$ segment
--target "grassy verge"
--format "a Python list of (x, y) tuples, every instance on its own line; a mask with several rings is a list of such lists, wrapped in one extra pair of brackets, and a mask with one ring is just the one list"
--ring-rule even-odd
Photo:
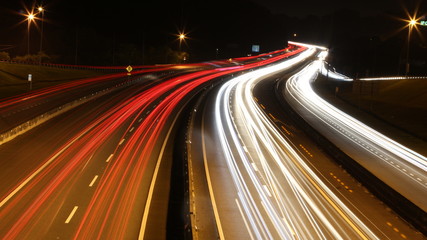
[(378, 81), (374, 84), (378, 85), (376, 90), (371, 94), (365, 95), (360, 95), (354, 91), (350, 94), (344, 94), (342, 97), (365, 110), (391, 123), (396, 126), (399, 126), (414, 135), (426, 140), (427, 138), (427, 80), (403, 80), (399, 81)]
[(410, 134), (426, 141), (427, 137), (427, 79), (414, 80), (384, 81), (374, 81), (366, 82), (360, 81), (359, 85), (355, 85), (353, 82), (345, 83), (334, 81), (327, 81), (324, 79), (319, 79), (318, 84), (325, 87), (329, 90), (329, 95), (333, 98), (337, 86), (339, 90), (335, 97), (343, 100), (354, 107), (380, 119)]
[(44, 66), (17, 64), (13, 64), (2, 62), (0, 62), (0, 99), (24, 93), (29, 91), (28, 74), (32, 74), (32, 90), (43, 88), (73, 80), (91, 77), (106, 74), (101, 72), (88, 70), (64, 69)]

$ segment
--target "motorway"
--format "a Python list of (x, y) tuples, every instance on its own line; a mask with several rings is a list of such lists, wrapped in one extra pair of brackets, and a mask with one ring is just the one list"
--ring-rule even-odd
[[(56, 107), (62, 110), (62, 105), (70, 101), (79, 100), (87, 94), (92, 95), (103, 92), (87, 101), (83, 101), (28, 130), (20, 132), (12, 131), (13, 138), (4, 138), (0, 148), (0, 180), (2, 184), (0, 191), (0, 235), (2, 239), (137, 239), (166, 239), (170, 176), (174, 143), (173, 138), (181, 112), (195, 93), (211, 85), (211, 81), (226, 75), (268, 64), (286, 57), (282, 50), (264, 57), (252, 57), (220, 62), (174, 67), (169, 66), (137, 71), (130, 77), (118, 74), (58, 86), (3, 100), (1, 106), (4, 122), (24, 122), (37, 115), (46, 116), (43, 112)], [(5, 129), (11, 128), (6, 124)]]
[[(152, 98), (147, 98), (153, 93), (143, 79), (140, 87), (126, 88), (112, 94), (106, 95), (72, 110), (24, 135), (1, 146), (1, 157), (10, 161), (2, 161), (1, 175), (2, 179), (0, 217), (2, 221), (1, 231), (2, 239), (31, 238), (56, 238), (69, 239), (74, 237), (103, 238), (107, 236), (122, 238), (139, 235), (141, 225), (140, 221), (127, 222), (144, 211), (141, 196), (147, 195), (156, 161), (147, 161), (151, 158), (158, 159), (163, 142), (156, 142), (151, 139), (165, 133), (162, 125), (153, 123), (164, 122), (168, 119), (152, 110), (162, 95)], [(145, 147), (134, 149), (142, 143)], [(111, 217), (117, 215), (122, 217)]]
[[(205, 77), (213, 72), (197, 71), (161, 79), (152, 74), (136, 80), (131, 86), (100, 97), (47, 122), (38, 128), (2, 145), (0, 153), (2, 158), (0, 217), (3, 223), (0, 230), (3, 239), (30, 238), (71, 238), (102, 239), (107, 237), (113, 239), (136, 238), (143, 233), (148, 223), (149, 203), (152, 198), (157, 175), (161, 166), (164, 151), (172, 128), (180, 110), (179, 101), (194, 88), (190, 85), (196, 86), (208, 80), (190, 81), (198, 78)], [(163, 200), (164, 206), (158, 210), (162, 211), (166, 222), (167, 197)], [(168, 180), (163, 180), (158, 187), (169, 184)], [(160, 237), (166, 235), (164, 230), (155, 234)]]
[[(276, 65), (253, 71), (228, 81), (210, 96), (195, 111), (190, 134), (193, 147), (202, 148), (202, 153), (193, 152), (190, 170), (195, 176), (194, 199), (195, 221), (197, 229), (198, 239), (207, 239), (206, 235), (214, 233), (221, 239), (397, 239), (423, 239), (422, 235), (405, 222), (399, 218), (351, 177), (299, 130), (283, 112), (275, 95), (278, 78), (287, 80), (296, 69), (301, 69), (301, 61), (310, 58), (309, 67), (315, 55), (313, 47), (305, 53)], [(197, 209), (208, 209), (206, 199), (196, 196), (209, 192), (212, 205), (208, 214)], [(197, 215), (207, 215), (214, 216), (217, 225), (215, 229)], [(206, 175), (206, 182), (200, 184), (200, 174)]]
[(318, 73), (323, 63), (321, 56), (320, 60), (316, 61), (296, 75), (291, 78), (281, 90), (287, 100), (298, 113), (311, 125), (348, 155), (388, 185), (404, 196), (421, 209), (427, 212), (427, 204), (425, 200), (427, 197), (427, 157), (421, 155), (385, 136), (352, 117), (339, 110), (319, 97), (313, 90), (310, 83)]
[[(294, 47), (257, 56), (183, 66), (162, 66), (136, 71), (129, 77), (122, 73), (63, 85), (8, 99), (0, 103), (4, 132), (53, 108), (59, 108), (71, 101), (81, 101), (69, 108), (28, 130), (15, 134), (13, 138), (3, 138), (0, 147), (0, 203), (0, 239), (153, 239), (180, 238), (186, 234), (171, 235), (170, 224), (183, 224), (168, 222), (173, 175), (174, 153), (179, 145), (186, 145), (189, 175), (191, 235), (195, 239), (423, 239), (423, 237), (376, 199), (311, 141), (284, 113), (276, 97), (277, 83), (300, 76), (316, 63), (320, 49), (309, 46)], [(186, 142), (180, 142), (176, 135), (180, 128), (186, 131)], [(88, 94), (90, 99), (82, 101)]]

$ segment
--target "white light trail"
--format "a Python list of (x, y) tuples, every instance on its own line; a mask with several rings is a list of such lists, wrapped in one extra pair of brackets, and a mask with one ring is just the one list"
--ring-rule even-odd
[[(427, 210), (427, 206), (424, 199), (427, 199), (427, 158), (389, 138), (336, 108), (327, 102), (315, 93), (311, 86), (311, 82), (315, 80), (320, 69), (323, 69), (323, 61), (319, 60), (313, 62), (297, 74), (291, 77), (286, 84), (286, 89), (282, 90), (287, 100), (300, 115), (311, 125), (341, 149), (384, 182), (400, 193), (422, 209)], [(405, 171), (401, 171), (400, 166), (404, 166)], [(406, 173), (406, 169), (411, 169), (410, 173)], [(399, 163), (397, 168), (395, 162)]]
[(316, 50), (311, 47), (307, 51), (281, 63), (245, 74), (235, 78), (223, 85), (217, 95), (215, 108), (216, 126), (228, 167), (238, 193), (239, 201), (253, 236), (258, 239), (377, 239), (370, 229), (347, 208), (343, 202), (333, 193), (311, 169), (299, 154), (270, 121), (259, 105), (255, 102), (252, 92), (254, 85), (267, 76), (291, 67), (314, 55)]

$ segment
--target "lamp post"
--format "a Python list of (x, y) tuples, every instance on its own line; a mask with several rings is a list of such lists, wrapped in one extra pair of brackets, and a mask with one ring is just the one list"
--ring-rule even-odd
[(406, 67), (405, 76), (407, 76), (409, 72), (410, 68), (409, 53), (410, 47), (410, 43), (411, 33), (414, 26), (416, 25), (417, 21), (415, 19), (411, 19), (408, 24), (408, 31), (407, 46), (406, 63)]
[(179, 36), (179, 50), (181, 53), (181, 49), (182, 41), (184, 41), (186, 37), (184, 33), (181, 33)]
[[(178, 35), (179, 41), (179, 53), (181, 56), (182, 52), (182, 42), (185, 41), (186, 37), (187, 36), (183, 33), (181, 33)], [(183, 55), (183, 59), (180, 59), (180, 62), (183, 61), (185, 62), (186, 58), (185, 59), (185, 55)]]
[(40, 45), (40, 52), (42, 52), (43, 42), (43, 36), (44, 20), (44, 11), (45, 11), (43, 7), (41, 6), (39, 6), (38, 8), (39, 14), (40, 12), (42, 16), (41, 29)]
[(34, 21), (35, 15), (33, 13), (29, 13), (27, 16), (27, 22), (28, 20), (27, 27), (28, 42), (27, 45), (27, 53), (29, 56), (30, 52), (30, 26), (32, 21)]

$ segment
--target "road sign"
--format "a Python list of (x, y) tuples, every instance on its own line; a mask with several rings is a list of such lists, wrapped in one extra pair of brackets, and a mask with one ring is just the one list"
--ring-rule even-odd
[(129, 65), (126, 69), (128, 71), (127, 75), (131, 75), (131, 71), (134, 69)]
[(30, 92), (32, 89), (32, 74), (28, 74), (28, 79)]
[(425, 26), (427, 26), (427, 20), (422, 20), (420, 23), (420, 25)]
[(259, 52), (260, 50), (260, 45), (252, 45), (252, 52)]

